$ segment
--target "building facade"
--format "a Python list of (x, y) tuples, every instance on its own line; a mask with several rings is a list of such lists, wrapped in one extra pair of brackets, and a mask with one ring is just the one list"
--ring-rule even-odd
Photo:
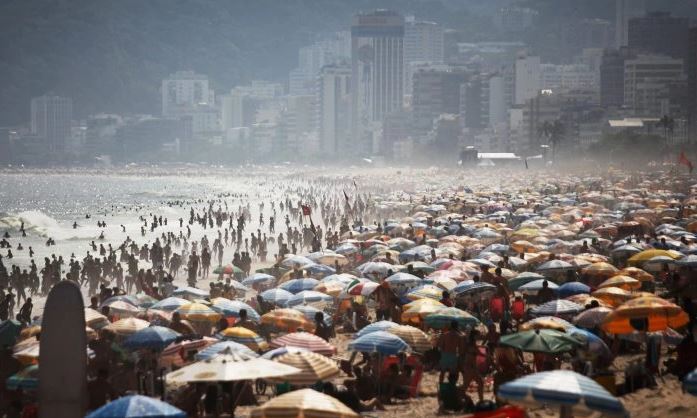
[(71, 98), (56, 96), (46, 95), (39, 97), (33, 98), (30, 105), (31, 121), (31, 131), (32, 135), (45, 140), (48, 146), (48, 150), (53, 154), (60, 154), (65, 153), (66, 141), (71, 135), (71, 128), (73, 116), (73, 103)]
[(638, 55), (636, 58), (625, 60), (624, 81), (624, 106), (631, 111), (634, 116), (653, 117), (660, 117), (664, 115), (675, 117), (685, 113), (686, 86), (687, 82), (682, 60), (659, 55)]
[(162, 115), (165, 117), (176, 117), (188, 115), (198, 106), (207, 106), (215, 104), (215, 98), (213, 90), (209, 88), (209, 81), (207, 76), (196, 73), (192, 71), (179, 71), (171, 75), (162, 81), (161, 89), (162, 101)]

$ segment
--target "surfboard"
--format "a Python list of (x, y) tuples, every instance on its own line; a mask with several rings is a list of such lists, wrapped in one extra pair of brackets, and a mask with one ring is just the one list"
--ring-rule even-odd
[(87, 399), (87, 375), (86, 340), (83, 298), (79, 288), (75, 283), (68, 281), (61, 281), (52, 288), (47, 299), (43, 316), (40, 340), (39, 369), (39, 417), (44, 418), (68, 418), (83, 417), (86, 411)]

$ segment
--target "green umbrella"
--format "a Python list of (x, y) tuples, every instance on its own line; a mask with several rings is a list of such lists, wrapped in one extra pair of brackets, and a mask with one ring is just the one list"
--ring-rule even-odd
[(501, 337), (499, 344), (519, 349), (526, 352), (536, 352), (540, 353), (553, 354), (571, 351), (580, 345), (580, 342), (567, 334), (556, 330), (548, 329), (537, 329), (535, 330), (523, 331)]
[(508, 285), (510, 289), (515, 291), (520, 287), (528, 283), (541, 279), (545, 279), (546, 277), (534, 272), (524, 272), (508, 280)]
[(449, 328), (452, 321), (457, 321), (460, 328), (474, 328), (479, 324), (479, 320), (475, 317), (464, 311), (453, 307), (448, 307), (437, 310), (437, 311), (426, 316), (425, 323), (430, 327), (436, 329), (445, 329)]
[(231, 264), (230, 264), (223, 266), (219, 266), (213, 270), (213, 274), (218, 274), (239, 275), (244, 275), (244, 272), (239, 268), (238, 267)]

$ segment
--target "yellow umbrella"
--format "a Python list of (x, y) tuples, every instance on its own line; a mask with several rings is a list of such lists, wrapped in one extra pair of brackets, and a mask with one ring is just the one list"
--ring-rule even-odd
[(308, 351), (299, 351), (301, 352), (288, 353), (274, 359), (276, 362), (299, 369), (301, 371), (275, 380), (288, 382), (293, 385), (303, 386), (307, 386), (315, 384), (319, 381), (323, 381), (330, 380), (339, 375), (340, 370), (336, 363), (324, 355)]
[(218, 334), (223, 340), (232, 341), (242, 344), (255, 351), (264, 350), (268, 349), (268, 345), (265, 340), (253, 331), (243, 327), (231, 327), (225, 329)]
[(598, 262), (592, 264), (584, 269), (582, 273), (592, 277), (603, 277), (608, 278), (616, 275), (619, 270), (614, 266), (606, 262)]
[(633, 299), (626, 302), (605, 317), (602, 324), (603, 329), (607, 332), (615, 334), (627, 334), (639, 330), (649, 332), (661, 331), (669, 328), (678, 328), (686, 325), (689, 321), (689, 317), (679, 306), (658, 297), (650, 297), (646, 296)]
[(178, 308), (175, 312), (178, 312), (182, 318), (190, 321), (214, 323), (218, 321), (222, 316), (221, 314), (213, 310), (209, 307), (203, 304), (197, 303), (189, 303), (191, 304), (184, 305)]
[(519, 253), (537, 252), (541, 249), (537, 245), (525, 240), (519, 240), (512, 243), (511, 246), (512, 249)]
[(294, 332), (301, 328), (305, 331), (309, 332), (313, 332), (315, 328), (315, 324), (306, 318), (303, 313), (297, 310), (288, 308), (281, 309), (275, 309), (261, 316), (261, 323), (272, 327), (279, 330), (289, 331)]
[(618, 272), (618, 274), (631, 277), (640, 281), (654, 281), (654, 276), (647, 272), (639, 268), (635, 267), (626, 267)]
[(623, 289), (616, 287), (605, 287), (607, 288), (598, 289), (590, 295), (604, 301), (610, 305), (615, 307), (620, 305), (628, 300), (632, 298), (631, 293)]
[(407, 325), (400, 325), (387, 329), (386, 331), (399, 337), (411, 347), (414, 352), (423, 353), (432, 348), (432, 344), (428, 335), (421, 330), (415, 327)]
[(424, 285), (410, 292), (406, 296), (407, 298), (413, 301), (426, 298), (432, 299), (438, 301), (441, 299), (443, 293), (442, 289), (436, 286), (432, 285)]
[(333, 297), (338, 297), (347, 285), (339, 281), (329, 281), (331, 282), (319, 283), (313, 290), (329, 295)]
[(665, 256), (674, 259), (680, 258), (681, 254), (673, 251), (668, 250), (654, 249), (649, 249), (636, 254), (628, 259), (628, 263), (631, 265), (636, 265), (649, 260), (652, 258), (660, 256)]
[(252, 410), (250, 416), (252, 418), (359, 418), (360, 416), (341, 402), (335, 398), (316, 391), (312, 389), (299, 389), (273, 398), (262, 405)]
[(636, 290), (641, 287), (641, 282), (638, 280), (628, 276), (620, 275), (615, 275), (598, 285), (598, 289), (609, 287), (617, 287), (629, 291)]
[(446, 306), (438, 301), (427, 298), (423, 298), (405, 305), (401, 318), (404, 323), (420, 323), (426, 316), (435, 312), (445, 307)]
[(112, 332), (117, 335), (122, 336), (128, 336), (138, 331), (150, 326), (150, 322), (140, 319), (131, 317), (118, 320), (103, 328)]

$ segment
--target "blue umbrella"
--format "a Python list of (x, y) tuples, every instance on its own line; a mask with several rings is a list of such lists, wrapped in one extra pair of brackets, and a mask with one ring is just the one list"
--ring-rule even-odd
[(627, 412), (621, 402), (593, 380), (575, 372), (566, 370), (556, 370), (528, 375), (504, 384), (499, 387), (498, 396), (503, 399), (529, 406), (536, 406), (540, 404), (557, 405), (562, 408), (562, 416), (571, 416), (574, 410), (585, 415), (596, 411), (608, 416), (627, 416)]
[(356, 334), (357, 337), (361, 337), (370, 333), (381, 331), (385, 331), (391, 328), (398, 326), (398, 324), (392, 321), (386, 320), (382, 320), (370, 324), (359, 330)]
[(293, 279), (288, 281), (278, 286), (282, 289), (294, 294), (298, 293), (304, 290), (311, 290), (320, 283), (318, 280), (310, 278), (304, 278), (300, 279)]
[(686, 375), (683, 380), (683, 389), (692, 395), (697, 396), (697, 369), (696, 369)]
[(263, 292), (259, 295), (266, 301), (274, 304), (278, 306), (284, 306), (288, 300), (293, 294), (286, 290), (278, 288), (273, 288), (275, 289), (270, 289)]
[(286, 306), (291, 307), (295, 306), (309, 303), (324, 302), (332, 302), (333, 298), (326, 294), (319, 292), (311, 290), (304, 290), (290, 297), (286, 303)]
[(308, 271), (310, 275), (315, 276), (325, 276), (337, 273), (333, 267), (321, 264), (314, 264), (304, 268), (304, 270)]
[(472, 295), (480, 293), (492, 292), (492, 293), (496, 291), (496, 286), (489, 283), (479, 282), (466, 281), (457, 285), (456, 287), (452, 289), (452, 293), (457, 296), (468, 295)]
[(265, 273), (261, 273), (257, 272), (246, 278), (241, 282), (243, 285), (248, 286), (254, 285), (260, 283), (275, 283), (277, 279), (273, 276)]
[(244, 309), (251, 320), (256, 322), (260, 322), (260, 316), (249, 304), (236, 300), (230, 300), (222, 298), (216, 298), (211, 306), (212, 309), (220, 313), (226, 317), (230, 317), (239, 318), (239, 314), (240, 310)]
[(332, 325), (332, 316), (329, 314), (313, 306), (309, 305), (295, 305), (292, 309), (302, 312), (307, 319), (314, 322), (315, 317), (316, 313), (321, 312), (324, 314), (324, 322), (328, 325)]
[(563, 284), (557, 289), (557, 293), (560, 298), (567, 298), (567, 297), (579, 294), (590, 294), (590, 287), (583, 283), (574, 281), (575, 282), (568, 282)]
[(227, 350), (251, 357), (258, 357), (258, 355), (246, 346), (242, 344), (238, 343), (234, 341), (223, 341), (218, 343), (213, 344), (205, 348), (196, 354), (195, 357), (198, 360), (207, 360), (217, 355), (223, 351)]
[(162, 349), (178, 338), (180, 334), (168, 328), (160, 326), (152, 326), (140, 330), (129, 336), (122, 344), (125, 348), (134, 349)]
[(566, 330), (567, 333), (578, 340), (583, 344), (583, 348), (588, 352), (592, 353), (599, 356), (604, 356), (608, 358), (612, 358), (612, 354), (608, 346), (601, 338), (589, 331), (573, 327)]
[(140, 395), (132, 395), (117, 399), (88, 414), (85, 418), (187, 418), (185, 412), (171, 405), (156, 399)]
[(525, 284), (519, 287), (518, 290), (523, 293), (530, 294), (535, 294), (543, 288), (544, 282), (547, 282), (548, 288), (556, 291), (558, 287), (556, 283), (549, 281), (545, 279), (538, 279)]
[(400, 296), (405, 294), (413, 288), (417, 286), (422, 284), (422, 279), (414, 275), (404, 272), (398, 272), (388, 277), (385, 281), (389, 284), (390, 288), (394, 290)]
[(400, 338), (393, 334), (383, 331), (376, 331), (362, 336), (349, 343), (348, 346), (349, 350), (360, 352), (377, 353), (384, 355), (394, 355), (409, 350), (409, 345)]
[(571, 315), (576, 314), (584, 310), (584, 307), (576, 303), (562, 299), (557, 299), (532, 308), (530, 312), (532, 316), (550, 316)]

